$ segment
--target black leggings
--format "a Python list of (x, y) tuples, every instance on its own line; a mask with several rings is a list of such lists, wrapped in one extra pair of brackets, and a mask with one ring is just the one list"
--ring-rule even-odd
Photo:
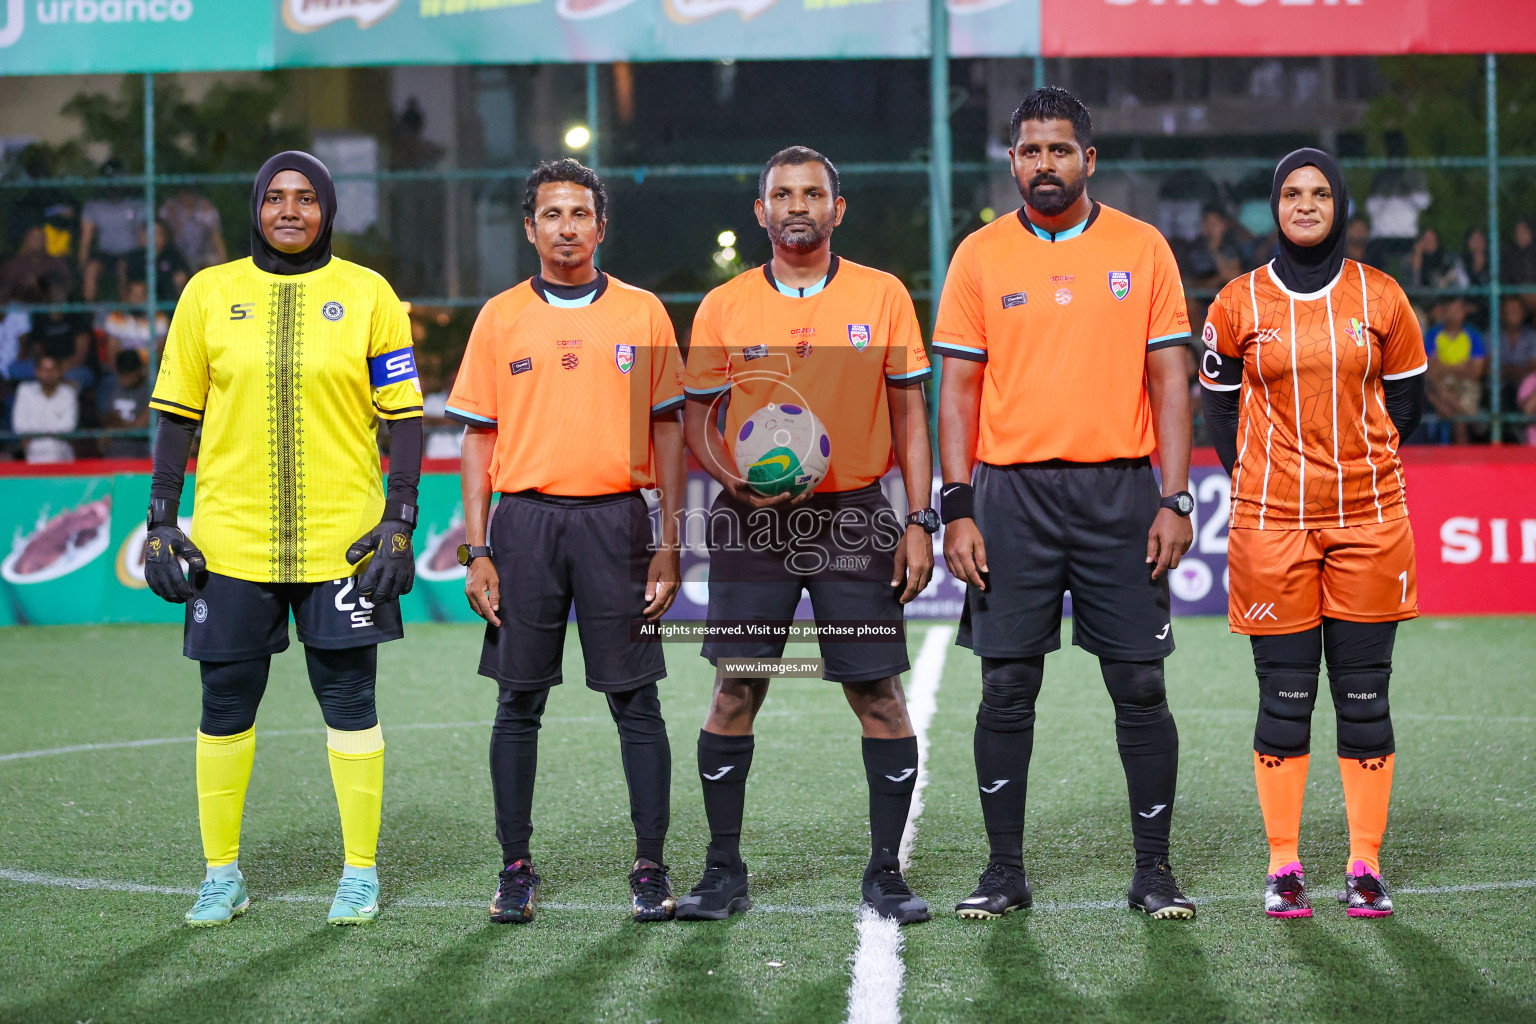
[(1322, 659), (1325, 655), (1336, 716), (1338, 756), (1349, 758), (1375, 758), (1395, 752), (1388, 698), (1388, 688), (1397, 622), (1365, 623), (1326, 618), (1321, 625), (1299, 633), (1250, 637), (1261, 695), (1253, 746), (1258, 753), (1289, 758), (1309, 753), (1311, 716), (1316, 700)]
[[(310, 681), (328, 727), (341, 731), (367, 731), (378, 723), (375, 704), (377, 646), (371, 645), (343, 650), (324, 650), (306, 646), (305, 651)], [(271, 657), (264, 657), (232, 662), (200, 662), (203, 695), (200, 731), (209, 736), (232, 736), (252, 729), (267, 684)]]

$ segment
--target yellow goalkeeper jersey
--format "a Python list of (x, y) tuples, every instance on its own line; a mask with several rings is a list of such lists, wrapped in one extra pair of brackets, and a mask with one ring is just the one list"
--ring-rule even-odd
[(375, 420), (422, 416), (422, 401), (407, 314), (389, 284), (375, 272), (338, 258), (309, 273), (282, 277), (259, 270), (249, 258), (205, 269), (192, 277), (177, 305), (150, 407), (202, 421), (191, 538), (206, 556), (210, 571), (245, 580), (276, 583), (322, 582), (349, 576), (346, 549), (380, 520), (384, 500)]

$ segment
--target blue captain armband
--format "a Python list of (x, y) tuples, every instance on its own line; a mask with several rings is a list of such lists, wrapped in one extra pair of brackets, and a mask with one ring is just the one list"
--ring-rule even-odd
[(408, 346), (368, 358), (370, 381), (373, 388), (378, 389), (408, 381), (418, 376), (413, 347)]

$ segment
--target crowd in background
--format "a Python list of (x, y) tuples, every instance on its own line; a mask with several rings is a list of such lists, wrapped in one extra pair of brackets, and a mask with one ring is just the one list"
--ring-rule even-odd
[[(24, 439), (0, 446), (0, 459), (20, 457), (32, 462), (69, 461), (78, 457), (147, 457), (147, 436), (120, 435), (68, 440), (55, 436), (78, 431), (144, 429), (149, 421), (150, 366), (157, 364), (176, 302), (192, 273), (230, 259), (218, 210), (207, 197), (185, 187), (160, 204), (154, 225), (146, 224), (144, 195), (132, 189), (79, 202), (54, 193), (13, 228), (9, 251), (0, 255), (0, 412), (5, 426)], [(1492, 263), (1487, 233), (1478, 226), (1452, 247), (1421, 222), (1433, 199), (1422, 178), (1410, 170), (1388, 169), (1377, 174), (1347, 225), (1348, 256), (1393, 274), (1409, 293), (1422, 324), (1430, 363), (1426, 394), (1433, 413), (1414, 441), (1467, 443), (1488, 440), (1489, 427), (1466, 421), (1490, 410), (1490, 352), (1500, 346), (1501, 409), (1536, 417), (1536, 293), (1508, 295), (1500, 305), (1496, 337), (1485, 337), (1491, 321), (1484, 297), (1446, 294), (1490, 284)], [(1268, 203), (1268, 176), (1257, 174), (1225, 187), (1197, 170), (1170, 175), (1161, 188), (1156, 219), (1179, 259), (1197, 337), (1209, 296), (1231, 279), (1266, 263), (1276, 251), (1276, 234)], [(456, 457), (459, 433), (436, 410), (452, 381), (439, 353), (421, 358), (430, 428), (428, 457)], [(1515, 222), (1501, 253), (1500, 281), (1508, 287), (1536, 286), (1536, 231), (1529, 219)], [(153, 245), (157, 312), (152, 331), (147, 310), (149, 279), (146, 251)], [(122, 304), (101, 312), (39, 311), (33, 307), (101, 302)], [(1536, 426), (1526, 426), (1519, 439), (1536, 445)], [(1198, 404), (1194, 352), (1190, 353), (1191, 386)]]

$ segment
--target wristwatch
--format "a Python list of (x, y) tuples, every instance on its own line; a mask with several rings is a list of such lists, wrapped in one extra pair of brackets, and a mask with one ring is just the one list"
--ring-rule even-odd
[(1181, 517), (1188, 518), (1195, 509), (1195, 499), (1189, 491), (1181, 491), (1163, 498), (1160, 502), (1160, 508), (1169, 509)]
[(467, 567), (474, 559), (483, 557), (488, 558), (493, 554), (490, 546), (480, 546), (461, 544), (457, 549), (457, 559), (460, 564)]
[(919, 526), (927, 533), (931, 535), (936, 533), (940, 529), (941, 521), (939, 515), (935, 510), (930, 507), (915, 511), (909, 514), (905, 521), (908, 526), (915, 525)]

